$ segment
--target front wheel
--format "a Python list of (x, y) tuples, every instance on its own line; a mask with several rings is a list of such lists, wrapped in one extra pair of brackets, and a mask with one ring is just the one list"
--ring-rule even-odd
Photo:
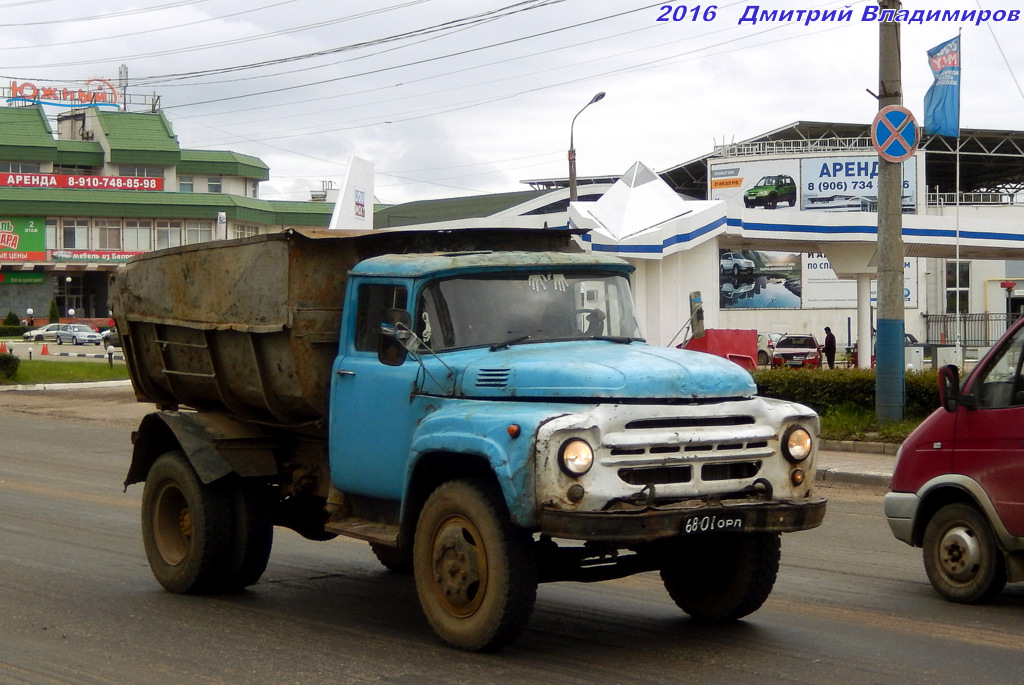
[(1002, 590), (1007, 580), (1004, 559), (996, 544), (994, 533), (984, 516), (973, 506), (958, 503), (945, 506), (933, 516), (926, 527), (923, 539), (923, 557), (926, 573), (935, 590), (947, 600), (960, 603), (979, 603), (989, 600)]
[(443, 483), (428, 498), (420, 515), (414, 538), (413, 563), (416, 587), (424, 614), (439, 637), (450, 646), (469, 651), (493, 649), (514, 641), (527, 624), (535, 603), (538, 580), (532, 537), (511, 523), (504, 501), (496, 488), (480, 480), (457, 480)]
[(757, 610), (771, 594), (778, 572), (780, 559), (780, 533), (756, 533), (741, 535), (711, 535), (689, 538), (677, 542), (666, 551), (661, 570), (661, 578), (670, 595), (680, 609), (696, 619), (713, 622), (727, 622), (737, 620)]

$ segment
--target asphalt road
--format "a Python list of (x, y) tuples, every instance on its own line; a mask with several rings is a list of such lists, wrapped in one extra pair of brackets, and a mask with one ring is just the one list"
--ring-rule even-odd
[(672, 604), (655, 573), (592, 585), (569, 583), (542, 586), (532, 622), (518, 642), (495, 655), (464, 654), (439, 645), (420, 613), (411, 579), (383, 571), (363, 543), (343, 539), (318, 544), (279, 529), (268, 570), (261, 582), (243, 594), (224, 597), (181, 597), (164, 592), (152, 578), (140, 542), (138, 515), (141, 486), (121, 491), (130, 449), (129, 433), (147, 407), (132, 403), (129, 389), (0, 394), (0, 684), (357, 683), (612, 683), (663, 682), (718, 683), (1024, 683), (1024, 586), (1011, 586), (992, 604), (977, 608), (940, 601), (927, 584), (918, 552), (892, 539), (881, 513), (879, 491), (830, 488), (831, 504), (824, 526), (814, 531), (784, 536), (782, 571), (774, 593), (761, 610), (735, 625), (707, 627), (686, 619)]

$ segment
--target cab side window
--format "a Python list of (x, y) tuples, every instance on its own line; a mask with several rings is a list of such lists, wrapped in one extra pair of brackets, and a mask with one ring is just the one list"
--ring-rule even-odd
[(360, 286), (357, 302), (357, 306), (355, 330), (355, 349), (359, 351), (377, 352), (380, 336), (380, 327), (386, 318), (385, 314), (388, 309), (396, 308), (403, 309), (407, 308), (407, 292), (405, 287), (383, 284), (365, 284)]
[(1021, 328), (1011, 339), (1007, 340), (997, 354), (993, 356), (987, 367), (978, 378), (977, 389), (979, 408), (1003, 408), (1015, 406), (1024, 406), (1024, 380), (1021, 376), (1021, 368), (1024, 346), (1024, 328)]

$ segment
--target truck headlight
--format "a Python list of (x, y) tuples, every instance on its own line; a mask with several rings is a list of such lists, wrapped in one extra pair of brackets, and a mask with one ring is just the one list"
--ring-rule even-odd
[(568, 475), (575, 477), (584, 475), (591, 469), (594, 459), (593, 448), (583, 439), (573, 438), (563, 443), (559, 455), (559, 464), (563, 471)]
[(807, 430), (800, 426), (792, 426), (785, 431), (782, 437), (781, 445), (783, 454), (786, 459), (793, 463), (798, 463), (804, 460), (810, 455), (812, 447), (812, 440), (811, 436)]

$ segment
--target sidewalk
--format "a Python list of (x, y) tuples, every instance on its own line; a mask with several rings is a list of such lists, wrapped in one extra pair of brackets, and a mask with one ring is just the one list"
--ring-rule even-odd
[(824, 448), (818, 451), (817, 479), (822, 482), (842, 483), (871, 486), (888, 487), (895, 465), (895, 453), (897, 445), (877, 443), (860, 443), (848, 441), (825, 441)]

